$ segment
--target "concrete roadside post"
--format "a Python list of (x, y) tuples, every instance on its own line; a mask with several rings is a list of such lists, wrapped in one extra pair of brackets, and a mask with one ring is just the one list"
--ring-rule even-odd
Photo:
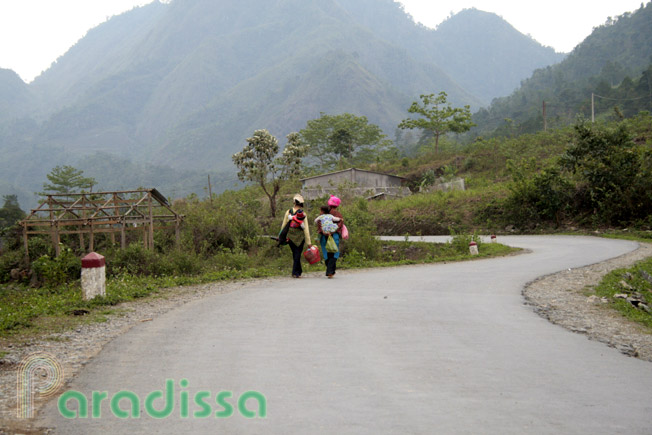
[(475, 241), (471, 241), (469, 245), (469, 250), (471, 255), (479, 255), (478, 247), (476, 242)]
[(497, 242), (497, 238), (496, 235), (491, 235), (491, 241), (492, 243), (496, 243)]
[(83, 257), (82, 262), (81, 281), (83, 296), (83, 300), (90, 300), (98, 296), (105, 296), (106, 290), (106, 280), (105, 276), (106, 272), (105, 261), (105, 257), (97, 253), (93, 252)]

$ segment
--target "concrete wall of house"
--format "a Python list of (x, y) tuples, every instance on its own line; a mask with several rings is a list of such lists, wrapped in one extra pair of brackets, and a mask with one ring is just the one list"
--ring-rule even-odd
[(336, 186), (346, 183), (352, 183), (351, 172), (341, 172), (339, 173), (331, 174), (327, 174), (311, 178), (307, 180), (304, 180), (303, 185), (304, 188), (310, 188)]
[(352, 170), (348, 171), (314, 177), (303, 182), (303, 188), (327, 187), (331, 186), (335, 187), (344, 184), (353, 184), (359, 187), (401, 187), (401, 179), (389, 175), (372, 173), (363, 171)]

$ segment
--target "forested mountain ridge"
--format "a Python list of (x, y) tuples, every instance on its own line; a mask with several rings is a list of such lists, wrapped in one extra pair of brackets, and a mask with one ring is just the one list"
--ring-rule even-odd
[[(515, 134), (543, 130), (543, 102), (546, 102), (547, 127), (564, 126), (574, 121), (578, 114), (591, 119), (591, 95), (595, 93), (595, 113), (597, 117), (630, 116), (641, 110), (652, 110), (652, 28), (652, 3), (648, 2), (636, 11), (611, 19), (597, 28), (560, 63), (537, 70), (511, 96), (495, 99), (490, 107), (475, 114), (474, 120), (479, 126), (472, 134), (486, 134), (497, 129), (502, 134)], [(620, 114), (614, 113), (616, 106)]]
[(29, 115), (36, 105), (37, 101), (35, 95), (27, 84), (25, 84), (19, 76), (12, 70), (0, 68), (0, 136), (2, 133), (2, 127), (24, 116)]
[[(233, 171), (230, 155), (241, 148), (245, 138), (258, 128), (267, 128), (283, 142), (283, 135), (304, 127), (307, 120), (318, 117), (320, 112), (335, 113), (349, 112), (365, 116), (391, 136), (410, 103), (422, 93), (446, 91), (452, 104), (479, 107), (488, 99), (469, 90), (470, 77), (458, 80), (446, 50), (471, 54), (480, 37), (445, 39), (446, 26), (442, 26), (441, 40), (450, 46), (438, 49), (437, 32), (416, 24), (394, 0), (175, 0), (168, 4), (155, 2), (114, 17), (91, 31), (31, 84), (12, 87), (28, 91), (14, 107), (29, 107), (24, 116), (14, 116), (0, 134), (1, 170), (6, 183), (21, 184), (21, 190), (37, 190), (43, 177), (55, 164), (72, 163), (98, 151), (145, 164), (167, 165), (178, 170)], [(493, 51), (506, 70), (521, 68), (523, 59), (538, 65), (560, 58), (551, 50), (534, 43), (530, 52), (517, 58), (503, 55), (504, 46), (485, 46), (481, 49)], [(483, 28), (487, 34), (502, 34), (507, 23), (488, 13), (491, 23)], [(462, 68), (477, 71), (485, 82), (491, 66), (479, 64)], [(468, 15), (483, 15), (466, 11), (456, 24), (462, 26)], [(83, 168), (88, 176), (104, 179), (91, 168)], [(514, 31), (514, 39), (530, 39)], [(20, 164), (30, 159), (29, 171)], [(478, 56), (466, 55), (470, 62)], [(38, 149), (38, 159), (30, 156)]]
[[(434, 36), (435, 55), (433, 60), (440, 65), (447, 65), (447, 71), (451, 72), (452, 77), (466, 89), (488, 103), (494, 98), (512, 93), (524, 78), (529, 76), (534, 69), (556, 64), (565, 58), (566, 54), (556, 53), (551, 47), (543, 47), (533, 39), (522, 34), (497, 15), (474, 9), (466, 9), (448, 19), (438, 26)], [(462, 49), (463, 45), (471, 46), (471, 50)]]
[(486, 106), (493, 98), (509, 94), (518, 87), (522, 79), (529, 76), (534, 69), (557, 63), (564, 59), (565, 54), (555, 52), (553, 48), (543, 46), (528, 36), (522, 34), (499, 16), (473, 8), (463, 10), (449, 17), (434, 30), (415, 24), (411, 16), (405, 12), (402, 16), (396, 12), (396, 3), (392, 0), (364, 0), (350, 1), (340, 0), (340, 4), (360, 23), (385, 40), (404, 48), (415, 57), (437, 64), (451, 77), (464, 88), (482, 101)]

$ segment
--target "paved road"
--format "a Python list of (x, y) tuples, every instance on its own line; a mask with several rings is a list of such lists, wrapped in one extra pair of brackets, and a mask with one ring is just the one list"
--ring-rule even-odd
[[(521, 290), (526, 283), (542, 275), (598, 262), (627, 253), (637, 246), (631, 242), (581, 237), (502, 237), (501, 242), (530, 249), (532, 253), (512, 257), (471, 262), (357, 271), (341, 271), (333, 281), (313, 275), (300, 281), (289, 279), (247, 284), (239, 291), (191, 302), (151, 322), (141, 324), (108, 345), (68, 387), (91, 398), (91, 391), (108, 391), (109, 398), (122, 389), (135, 392), (141, 401), (142, 418), (119, 420), (112, 415), (107, 401), (103, 402), (101, 419), (63, 419), (52, 401), (44, 412), (44, 422), (63, 434), (148, 433), (405, 434), (511, 433), (582, 434), (652, 433), (652, 365), (548, 323), (523, 304)], [(264, 394), (267, 401), (266, 419), (247, 419), (236, 410), (231, 418), (192, 418), (192, 413), (204, 409), (192, 401), (200, 390), (210, 392), (212, 412), (224, 410), (214, 402), (219, 391), (232, 391), (234, 400), (250, 389)], [(156, 420), (146, 414), (143, 402), (149, 393), (164, 389), (166, 379), (175, 379), (174, 410), (170, 417)], [(190, 418), (181, 418), (183, 397), (179, 391), (188, 392)], [(184, 389), (178, 385), (183, 378), (190, 384)], [(255, 400), (248, 399), (247, 405), (254, 410)], [(121, 407), (127, 409), (130, 402), (123, 400)], [(163, 409), (163, 399), (153, 406)]]

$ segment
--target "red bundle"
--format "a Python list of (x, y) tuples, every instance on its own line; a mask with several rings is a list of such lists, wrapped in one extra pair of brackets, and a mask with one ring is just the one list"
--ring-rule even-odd
[(320, 257), (320, 253), (318, 248), (313, 245), (313, 246), (309, 247), (303, 254), (305, 258), (309, 263), (310, 264), (314, 264), (319, 262), (321, 258)]

